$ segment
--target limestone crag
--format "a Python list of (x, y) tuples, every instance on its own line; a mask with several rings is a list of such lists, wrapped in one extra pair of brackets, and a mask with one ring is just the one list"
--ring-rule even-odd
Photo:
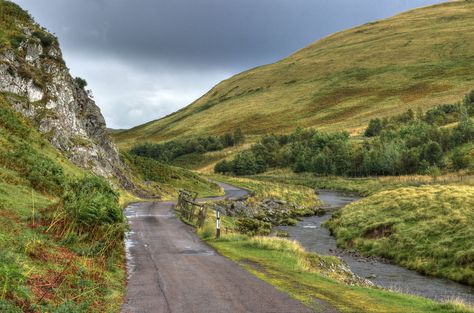
[[(71, 75), (63, 60), (57, 39), (42, 29), (41, 37), (35, 29), (38, 25), (30, 27), (22, 27), (23, 39), (17, 48), (0, 49), (0, 91), (9, 101), (17, 111), (28, 117), (37, 128), (51, 143), (76, 165), (88, 169), (112, 182), (116, 182), (128, 189), (134, 189), (133, 183), (129, 180), (128, 170), (120, 158), (117, 150), (107, 133), (105, 121), (98, 107), (89, 94)], [(44, 40), (45, 36), (54, 39), (48, 41)]]

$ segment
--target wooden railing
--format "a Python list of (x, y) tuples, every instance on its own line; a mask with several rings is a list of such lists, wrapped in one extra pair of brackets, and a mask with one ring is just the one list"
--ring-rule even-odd
[(177, 207), (177, 209), (184, 220), (198, 227), (203, 227), (204, 223), (207, 213), (208, 208), (206, 204), (196, 202), (197, 193), (182, 189), (179, 192)]

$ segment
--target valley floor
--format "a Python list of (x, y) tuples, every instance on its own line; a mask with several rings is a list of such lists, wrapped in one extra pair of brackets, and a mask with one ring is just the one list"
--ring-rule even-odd
[[(395, 313), (410, 312), (474, 312), (461, 304), (445, 303), (437, 303), (430, 300), (379, 289), (347, 285), (336, 278), (344, 279), (344, 275), (339, 272), (328, 274), (327, 269), (338, 267), (336, 259), (322, 257), (305, 251), (298, 244), (284, 239), (265, 237), (249, 237), (225, 232), (220, 240), (213, 239), (207, 235), (205, 230), (197, 232), (220, 254), (236, 262), (240, 267), (220, 256), (211, 248), (198, 239), (191, 227), (182, 223), (176, 217), (172, 202), (131, 205), (126, 211), (132, 227), (128, 243), (129, 249), (129, 287), (123, 312), (134, 312), (160, 308), (164, 312), (217, 312), (228, 311), (231, 307), (233, 312), (274, 312), (277, 308), (285, 312), (391, 312)], [(211, 213), (206, 227), (215, 223), (215, 217)], [(245, 272), (242, 268), (256, 276), (254, 277)], [(306, 305), (301, 306), (298, 301)], [(326, 264), (327, 268), (320, 264)]]

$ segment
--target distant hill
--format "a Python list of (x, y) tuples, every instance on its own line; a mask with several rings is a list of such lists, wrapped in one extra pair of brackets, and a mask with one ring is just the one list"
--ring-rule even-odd
[(222, 82), (192, 104), (168, 116), (113, 135), (120, 147), (127, 147), (138, 141), (161, 141), (180, 136), (191, 136), (199, 134), (222, 134), (240, 126), (246, 134), (255, 135), (271, 132), (288, 132), (298, 126), (325, 129), (344, 129), (356, 131), (374, 117), (390, 116), (410, 108), (428, 108), (438, 104), (457, 101), (474, 86), (474, 3), (470, 1), (455, 1), (414, 10), (389, 18), (340, 32), (318, 41), (276, 63), (251, 69)]

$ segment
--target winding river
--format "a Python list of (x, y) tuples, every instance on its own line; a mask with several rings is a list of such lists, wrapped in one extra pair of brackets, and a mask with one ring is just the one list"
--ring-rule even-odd
[(293, 239), (301, 243), (307, 250), (326, 255), (335, 255), (341, 257), (351, 268), (353, 272), (361, 277), (365, 277), (377, 285), (401, 292), (422, 296), (436, 300), (442, 300), (461, 299), (467, 303), (474, 304), (474, 288), (460, 284), (444, 279), (424, 276), (414, 271), (410, 270), (372, 258), (367, 258), (343, 251), (337, 248), (335, 239), (330, 233), (322, 224), (329, 219), (336, 210), (361, 198), (346, 195), (340, 192), (324, 190), (319, 190), (319, 196), (323, 203), (330, 208), (324, 216), (315, 216), (306, 218), (295, 226), (287, 227), (279, 227), (275, 228), (287, 231), (291, 239)]

